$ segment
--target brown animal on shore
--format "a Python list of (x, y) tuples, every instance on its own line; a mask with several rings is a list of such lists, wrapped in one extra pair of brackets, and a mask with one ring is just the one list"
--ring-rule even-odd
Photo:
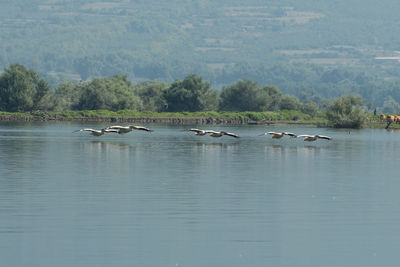
[(386, 125), (385, 129), (388, 129), (390, 125), (390, 124), (395, 122), (396, 116), (391, 115), (387, 115), (386, 118), (387, 125)]
[(387, 122), (390, 123), (388, 122), (392, 123), (396, 121), (396, 116), (392, 115), (387, 115), (386, 118), (386, 122)]
[(396, 115), (398, 116), (395, 116), (395, 122), (396, 124), (400, 124), (400, 115)]

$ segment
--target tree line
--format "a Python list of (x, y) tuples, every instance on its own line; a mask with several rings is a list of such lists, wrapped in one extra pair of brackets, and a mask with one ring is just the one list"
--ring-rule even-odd
[(32, 69), (28, 69), (24, 66), (19, 64), (13, 64), (0, 75), (0, 110), (13, 112), (39, 110), (49, 111), (56, 110), (93, 110), (104, 109), (114, 111), (126, 109), (139, 111), (176, 112), (216, 111), (220, 110), (231, 111), (275, 111), (283, 109), (292, 110), (300, 110), (312, 114), (317, 111), (318, 105), (313, 102), (301, 103), (296, 97), (284, 94), (275, 86), (270, 85), (262, 86), (251, 80), (244, 79), (222, 88), (221, 92), (211, 88), (211, 84), (196, 74), (190, 74), (182, 80), (178, 79), (169, 84), (164, 82), (154, 81), (147, 81), (135, 85), (125, 76), (116, 75), (109, 78), (95, 78), (90, 81), (77, 83), (67, 82), (61, 83), (53, 91), (49, 84)]
[(209, 83), (200, 76), (193, 74), (186, 76), (183, 80), (177, 79), (170, 84), (158, 81), (147, 81), (135, 85), (125, 76), (116, 75), (109, 78), (95, 78), (90, 81), (77, 83), (67, 82), (61, 83), (54, 89), (32, 69), (28, 69), (24, 66), (19, 64), (13, 64), (0, 75), (0, 111), (15, 112), (37, 111), (96, 110), (102, 109), (111, 111), (126, 110), (164, 112), (230, 111), (265, 111), (296, 110), (313, 117), (322, 112), (326, 113), (329, 119), (339, 122), (334, 125), (338, 127), (342, 124), (353, 127), (359, 127), (365, 117), (366, 112), (364, 99), (360, 96), (350, 95), (319, 104), (308, 98), (307, 102), (303, 102), (293, 95), (283, 94), (275, 85), (259, 85), (254, 81), (247, 79), (240, 80), (230, 85), (224, 86), (221, 91), (214, 90)]
[[(225, 0), (211, 1), (114, 1), (104, 4), (105, 1), (48, 1), (44, 4), (39, 1), (18, 0), (14, 1), (0, 1), (0, 35), (3, 41), (0, 50), (0, 64), (1, 70), (15, 61), (34, 68), (54, 87), (65, 81), (71, 80), (71, 76), (86, 80), (95, 77), (110, 77), (116, 74), (126, 75), (131, 81), (152, 80), (162, 80), (170, 83), (191, 73), (197, 73), (219, 89), (223, 86), (234, 83), (240, 77), (245, 77), (261, 84), (272, 84), (278, 86), (284, 93), (296, 96), (305, 104), (308, 98), (320, 105), (316, 98), (329, 99), (351, 92), (361, 95), (374, 106), (393, 113), (400, 112), (400, 80), (398, 76), (400, 63), (374, 60), (375, 55), (390, 55), (397, 47), (400, 28), (393, 28), (398, 16), (395, 11), (385, 9), (384, 17), (371, 6), (353, 10), (358, 17), (345, 15), (349, 10), (347, 5), (331, 5), (313, 0), (294, 1), (289, 0), (284, 3), (261, 3), (257, 1), (229, 1)], [(321, 18), (308, 20), (309, 14), (325, 14)], [(391, 5), (397, 4), (396, 0), (384, 0)], [(355, 63), (348, 64), (347, 58)], [(369, 17), (363, 14), (369, 10)], [(371, 24), (376, 27), (364, 27)]]

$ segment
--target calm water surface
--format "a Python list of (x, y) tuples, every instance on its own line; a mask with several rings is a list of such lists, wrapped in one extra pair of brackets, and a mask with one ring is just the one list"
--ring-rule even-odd
[[(0, 123), (0, 258), (3, 266), (66, 266), (228, 266), (395, 266), (399, 263), (400, 239), (400, 131), (368, 129), (352, 131), (296, 126), (208, 126), (213, 129), (224, 129), (239, 134), (242, 138), (198, 136), (182, 131), (185, 126), (149, 125), (155, 132), (132, 132), (125, 135), (109, 134), (99, 137), (72, 131), (84, 127), (103, 128), (106, 124), (52, 123)], [(285, 130), (301, 134), (322, 134), (332, 136), (333, 141), (321, 140), (311, 143), (287, 137), (274, 141), (268, 136), (257, 136), (268, 130), (278, 131)]]

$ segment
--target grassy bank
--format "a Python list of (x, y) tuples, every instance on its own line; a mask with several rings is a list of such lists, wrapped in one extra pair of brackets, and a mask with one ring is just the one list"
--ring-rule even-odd
[(258, 122), (263, 121), (312, 121), (313, 117), (298, 111), (291, 111), (267, 112), (216, 112), (212, 111), (204, 112), (149, 112), (147, 111), (139, 112), (127, 110), (123, 110), (115, 112), (103, 110), (88, 111), (75, 111), (53, 112), (48, 115), (53, 115), (62, 116), (68, 118), (90, 117), (109, 118), (184, 118), (203, 118), (231, 120), (242, 120)]
[(140, 112), (128, 110), (123, 110), (114, 112), (106, 110), (85, 110), (81, 111), (73, 111), (37, 112), (23, 113), (17, 112), (13, 113), (7, 112), (0, 112), (0, 116), (2, 120), (57, 120), (61, 121), (66, 120), (74, 120), (97, 121), (103, 120), (118, 121), (137, 121), (181, 123), (192, 121), (202, 123), (225, 123), (248, 124), (288, 123), (299, 124), (326, 124), (326, 120), (321, 117), (313, 117), (298, 111), (291, 111), (285, 110), (277, 112), (213, 112), (215, 111), (203, 112), (150, 112), (146, 111)]
[[(53, 120), (62, 121), (106, 121), (123, 122), (160, 123), (183, 124), (272, 124), (276, 123), (297, 124), (308, 124), (322, 126), (328, 126), (328, 120), (321, 115), (314, 117), (298, 111), (292, 111), (284, 110), (276, 112), (216, 112), (212, 111), (206, 112), (150, 112), (146, 111), (142, 112), (123, 110), (114, 112), (105, 110), (86, 110), (82, 111), (30, 112), (0, 112), (0, 120), (17, 121), (49, 121)], [(384, 129), (387, 124), (379, 120), (379, 115), (370, 115), (365, 125), (366, 128), (379, 128)], [(388, 129), (400, 129), (400, 124), (392, 123)]]
[[(366, 123), (365, 127), (369, 128), (373, 128), (384, 129), (387, 125), (386, 121), (381, 121), (379, 115), (371, 115), (368, 119), (367, 123)], [(400, 124), (392, 123), (391, 123), (388, 129), (400, 129)]]

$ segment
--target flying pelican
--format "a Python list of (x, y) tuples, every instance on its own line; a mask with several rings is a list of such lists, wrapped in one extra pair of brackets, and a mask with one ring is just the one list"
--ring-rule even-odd
[(332, 138), (328, 136), (318, 135), (300, 135), (296, 137), (301, 138), (303, 138), (304, 141), (316, 141), (318, 139), (322, 139), (331, 140)]
[(106, 128), (109, 129), (115, 129), (119, 131), (118, 133), (120, 134), (124, 134), (132, 131), (133, 130), (140, 130), (150, 132), (154, 131), (145, 127), (139, 126), (129, 125), (131, 126), (110, 126)]
[(107, 129), (96, 130), (94, 129), (88, 128), (84, 128), (79, 130), (73, 131), (75, 132), (86, 131), (91, 132), (91, 135), (96, 136), (100, 136), (107, 132), (108, 132)]
[(103, 129), (105, 133), (118, 133), (119, 135), (120, 131), (119, 129), (112, 129), (106, 128), (104, 129)]
[(187, 131), (191, 131), (197, 133), (194, 135), (202, 136), (206, 135), (208, 132), (208, 130), (202, 130), (200, 129), (193, 128), (185, 130)]
[(232, 133), (224, 131), (223, 130), (223, 134), (229, 136), (236, 138), (241, 138), (236, 134)]
[(226, 135), (237, 138), (241, 138), (239, 136), (233, 133), (228, 132), (224, 131), (219, 131), (219, 132), (211, 130), (208, 130), (205, 132), (210, 134), (210, 136), (215, 137), (220, 137), (224, 135)]
[(272, 136), (272, 138), (276, 139), (280, 139), (281, 138), (285, 135), (291, 136), (292, 137), (296, 137), (296, 134), (289, 132), (267, 132), (262, 135), (266, 135), (268, 134)]

